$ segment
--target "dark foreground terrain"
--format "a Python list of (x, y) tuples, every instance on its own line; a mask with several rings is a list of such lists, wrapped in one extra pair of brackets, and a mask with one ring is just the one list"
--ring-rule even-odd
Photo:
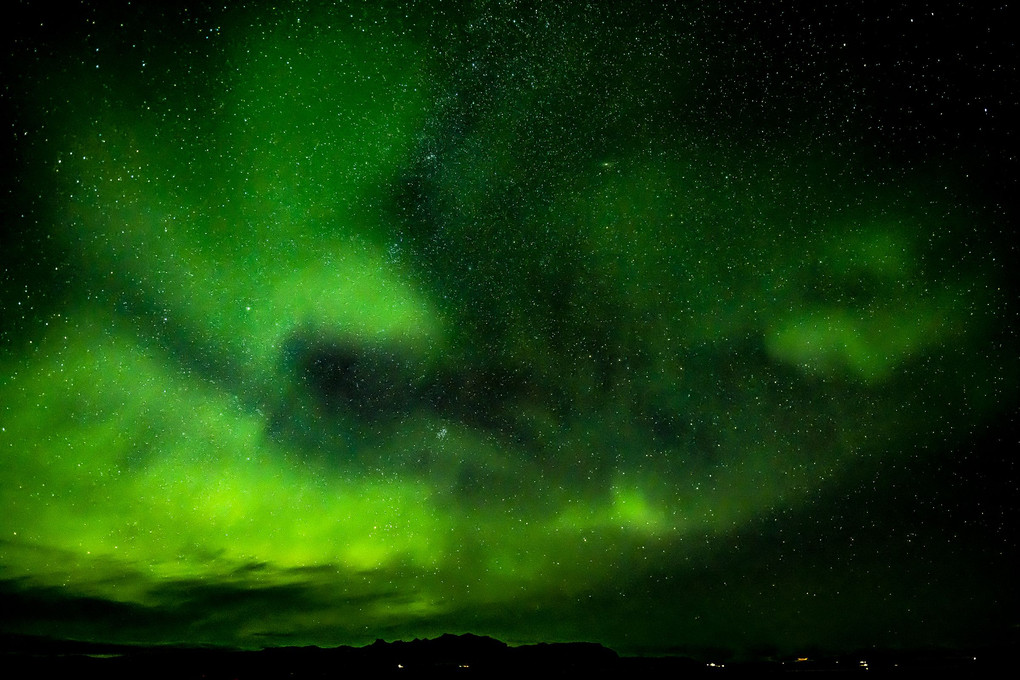
[(1012, 664), (1008, 653), (969, 653), (934, 650), (904, 652), (873, 651), (829, 657), (774, 658), (755, 661), (708, 661), (676, 656), (637, 657), (621, 655), (596, 643), (560, 643), (511, 646), (493, 638), (468, 635), (447, 635), (431, 640), (385, 642), (381, 640), (363, 647), (286, 647), (252, 651), (167, 647), (144, 648), (10, 636), (3, 637), (3, 674), (8, 677), (199, 678), (218, 679), (392, 677), (524, 677), (532, 675), (566, 677), (753, 677), (808, 673), (810, 677), (853, 674), (874, 677), (910, 675), (970, 677), (1006, 671)]

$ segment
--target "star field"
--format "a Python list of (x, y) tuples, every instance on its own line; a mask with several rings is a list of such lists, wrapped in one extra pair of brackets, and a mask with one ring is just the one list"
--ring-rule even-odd
[(1015, 67), (1005, 8), (735, 2), (707, 8), (691, 3), (332, 3), (162, 6), (87, 2), (60, 16), (22, 5), (4, 36), (3, 91), (8, 163), (0, 266), (0, 632), (143, 644), (337, 645), (467, 632), (518, 642), (590, 640), (625, 652), (763, 654), (811, 649), (1003, 645), (1014, 641), (1017, 375), (1012, 192), (1016, 191)]

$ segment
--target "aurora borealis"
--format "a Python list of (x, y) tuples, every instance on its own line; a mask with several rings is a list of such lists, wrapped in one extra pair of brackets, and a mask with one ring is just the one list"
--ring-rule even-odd
[(3, 101), (8, 143), (0, 308), (0, 632), (142, 644), (333, 645), (470, 632), (515, 642), (590, 640), (630, 653), (726, 649), (727, 653), (1016, 643), (1016, 337), (1012, 192), (1016, 191), (1015, 57), (1002, 12), (914, 3), (826, 3), (814, 9), (785, 1), (708, 4), (466, 2), (196, 6), (87, 2), (65, 16), (23, 6), (5, 36)]

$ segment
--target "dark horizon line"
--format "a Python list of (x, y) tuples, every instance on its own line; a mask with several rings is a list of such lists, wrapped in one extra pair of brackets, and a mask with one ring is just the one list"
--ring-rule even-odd
[(578, 650), (587, 649), (594, 653), (611, 654), (619, 658), (665, 658), (688, 659), (697, 661), (739, 659), (743, 661), (783, 661), (837, 659), (866, 656), (881, 657), (910, 657), (920, 655), (943, 655), (962, 658), (1001, 653), (1020, 656), (1020, 646), (1000, 643), (960, 646), (934, 644), (923, 646), (886, 647), (877, 646), (840, 649), (827, 649), (817, 645), (805, 645), (800, 654), (778, 649), (775, 645), (765, 644), (758, 645), (758, 652), (718, 646), (696, 645), (688, 648), (678, 645), (670, 649), (649, 649), (639, 652), (620, 651), (602, 643), (582, 640), (512, 643), (487, 635), (472, 633), (443, 633), (437, 637), (387, 640), (380, 638), (362, 645), (344, 644), (325, 646), (318, 644), (285, 644), (250, 647), (216, 643), (170, 642), (112, 642), (12, 632), (0, 632), (0, 656), (13, 654), (66, 656), (81, 655), (125, 655), (171, 652), (188, 653), (258, 654), (265, 652), (293, 651), (325, 652), (373, 650), (411, 646), (431, 646), (458, 644), (466, 648), (469, 644), (486, 645), (493, 649), (513, 650), (542, 649)]

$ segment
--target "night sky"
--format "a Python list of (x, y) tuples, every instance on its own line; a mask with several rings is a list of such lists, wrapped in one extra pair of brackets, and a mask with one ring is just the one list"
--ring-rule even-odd
[(1018, 504), (1016, 225), (1018, 95), (1015, 40), (1007, 10), (975, 2), (778, 2), (514, 2), (195, 4), (84, 2), (69, 11), (23, 1), (4, 21), (2, 51), (3, 191), (0, 251), (0, 632), (136, 644), (340, 645), (468, 632), (522, 642), (591, 640), (626, 653), (782, 654), (821, 649), (1012, 646), (1020, 635), (1016, 524)]

